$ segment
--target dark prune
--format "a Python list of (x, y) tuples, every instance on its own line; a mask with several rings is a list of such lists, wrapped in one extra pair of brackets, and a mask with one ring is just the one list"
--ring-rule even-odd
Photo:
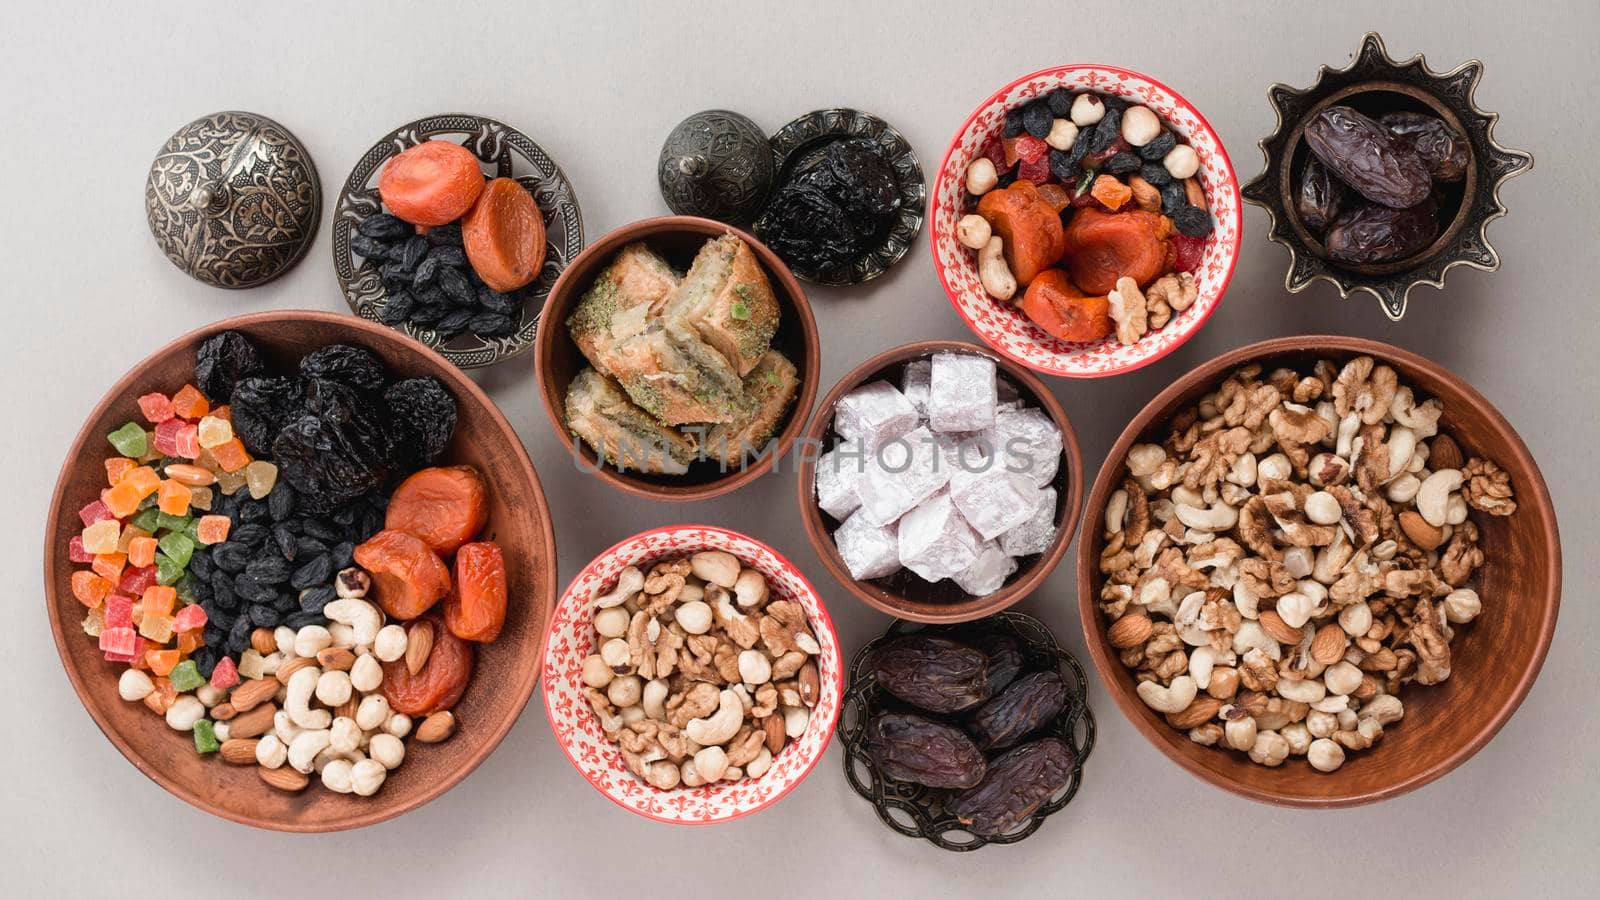
[(1344, 188), (1319, 161), (1313, 158), (1307, 161), (1296, 194), (1296, 210), (1304, 227), (1319, 236), (1338, 215), (1343, 205)]
[(449, 267), (440, 267), (438, 275), (439, 285), (450, 302), (459, 306), (472, 306), (476, 299), (475, 292), (465, 276), (460, 269)]
[(385, 459), (352, 438), (350, 429), (328, 422), (314, 415), (305, 415), (293, 421), (280, 432), (272, 447), (272, 456), (280, 467), (280, 477), (291, 482), (307, 511), (314, 513), (330, 510), (381, 487), (388, 474)]
[(1310, 151), (1341, 181), (1373, 202), (1396, 209), (1413, 207), (1423, 202), (1431, 191), (1431, 177), (1427, 165), (1415, 150), (1402, 144), (1387, 128), (1349, 107), (1333, 106), (1322, 111), (1305, 125), (1304, 136)]
[(1330, 257), (1341, 262), (1356, 264), (1371, 264), (1403, 259), (1424, 249), (1437, 237), (1440, 225), (1437, 214), (1437, 204), (1431, 196), (1424, 202), (1408, 209), (1396, 209), (1375, 204), (1364, 204), (1343, 214), (1330, 225), (1324, 239), (1324, 244)]
[[(1147, 163), (1141, 167), (1139, 174), (1145, 180), (1156, 187), (1164, 187), (1175, 182), (1165, 166), (1159, 163)], [(1180, 195), (1183, 193), (1180, 183)]]
[(1139, 171), (1143, 164), (1137, 156), (1130, 152), (1118, 152), (1108, 159), (1104, 167), (1107, 172), (1116, 175), (1124, 175)]
[(804, 162), (796, 168), (795, 177), (805, 177), (811, 182), (830, 189), (835, 197), (853, 217), (860, 219), (891, 216), (899, 209), (901, 201), (897, 180), (893, 168), (875, 143), (865, 139), (840, 140), (828, 145), (822, 157), (823, 167), (808, 175), (804, 171)]
[(319, 417), (327, 424), (342, 428), (350, 442), (364, 450), (367, 460), (377, 460), (386, 458), (390, 449), (386, 418), (379, 406), (381, 398), (374, 394), (368, 394), (346, 385), (335, 382), (313, 379), (307, 383), (304, 412)]
[(1023, 107), (1017, 107), (1007, 111), (1004, 118), (1002, 132), (1004, 138), (1014, 138), (1022, 134), (1025, 128)]
[(1022, 824), (1042, 805), (1067, 784), (1075, 762), (1074, 751), (1059, 739), (1047, 738), (1016, 747), (991, 762), (982, 781), (975, 786), (950, 798), (945, 807), (976, 835), (989, 836), (1005, 833)]
[(266, 368), (255, 345), (241, 333), (232, 330), (219, 333), (205, 340), (197, 349), (195, 369), (195, 384), (214, 406), (228, 403), (240, 380), (258, 375)]
[(1047, 103), (1041, 100), (1029, 103), (1023, 107), (1023, 123), (1025, 131), (1032, 136), (1041, 140), (1047, 137), (1051, 129), (1054, 117)]
[(390, 247), (378, 240), (356, 232), (349, 235), (349, 244), (352, 252), (371, 262), (381, 263), (387, 260), (390, 254)]
[(958, 712), (975, 706), (987, 698), (987, 656), (977, 649), (945, 638), (912, 635), (897, 639), (873, 651), (869, 663), (880, 685), (899, 698), (930, 712), (945, 713)]
[(1182, 234), (1189, 237), (1203, 237), (1210, 234), (1213, 229), (1213, 218), (1207, 209), (1186, 204), (1175, 210), (1171, 215), (1174, 227)]
[(1461, 180), (1471, 159), (1470, 147), (1464, 137), (1440, 118), (1412, 111), (1391, 111), (1380, 116), (1379, 122), (1394, 135), (1402, 145), (1412, 148), (1429, 168), (1431, 176), (1438, 182), (1452, 182)]
[(1177, 142), (1175, 135), (1169, 131), (1163, 130), (1154, 139), (1137, 149), (1137, 154), (1144, 160), (1148, 162), (1160, 163), (1171, 150), (1176, 146)]
[(381, 212), (364, 218), (356, 227), (357, 233), (381, 242), (393, 242), (415, 231), (413, 226), (391, 214)]
[(872, 759), (882, 774), (895, 780), (912, 782), (936, 788), (964, 789), (972, 787), (981, 781), (987, 769), (983, 754), (970, 738), (958, 728), (909, 713), (884, 713), (871, 720), (867, 733)]
[(1073, 97), (1072, 93), (1067, 88), (1056, 88), (1043, 98), (1053, 116), (1057, 118), (1069, 118)]
[(1120, 128), (1121, 114), (1119, 110), (1108, 107), (1103, 117), (1093, 128), (1093, 136), (1090, 142), (1089, 149), (1090, 153), (1100, 153), (1111, 147), (1120, 137)]
[(1008, 748), (1057, 717), (1065, 707), (1068, 699), (1064, 683), (1058, 671), (1043, 671), (1023, 676), (976, 710), (968, 721), (980, 747), (986, 750)]
[(308, 379), (318, 379), (335, 382), (366, 391), (381, 391), (386, 380), (383, 366), (370, 351), (362, 347), (346, 344), (331, 344), (310, 353), (301, 359), (299, 366), (301, 374)]
[(986, 654), (988, 658), (988, 670), (986, 684), (987, 696), (993, 697), (1014, 680), (1020, 671), (1023, 664), (1023, 658), (1019, 644), (1015, 639), (1005, 634), (992, 633), (971, 638), (969, 643)]
[(757, 232), (779, 255), (803, 265), (829, 267), (847, 262), (857, 255), (860, 238), (844, 211), (820, 189), (804, 185), (790, 185), (777, 193), (756, 221)]
[(782, 257), (799, 264), (823, 268), (841, 266), (872, 248), (886, 231), (901, 201), (894, 171), (875, 142), (864, 139), (836, 140), (807, 154), (793, 168), (755, 224), (756, 231)]
[(299, 380), (283, 377), (253, 377), (239, 381), (233, 393), (230, 404), (233, 430), (252, 454), (262, 457), (271, 457), (272, 444), (278, 433), (294, 415), (303, 399), (303, 389)]

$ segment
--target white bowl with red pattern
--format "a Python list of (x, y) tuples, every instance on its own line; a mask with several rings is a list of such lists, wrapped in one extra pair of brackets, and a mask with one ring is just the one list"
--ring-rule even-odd
[[(647, 818), (671, 824), (711, 824), (741, 818), (774, 804), (802, 781), (819, 762), (837, 724), (843, 690), (842, 654), (832, 623), (815, 589), (792, 563), (770, 547), (748, 536), (712, 526), (678, 525), (644, 532), (624, 540), (601, 554), (578, 574), (558, 601), (549, 622), (541, 683), (547, 715), (560, 747), (574, 767), (595, 788), (618, 805)], [(705, 550), (721, 550), (731, 553), (766, 577), (771, 598), (799, 602), (822, 651), (817, 658), (821, 693), (803, 735), (789, 740), (763, 775), (734, 782), (724, 781), (695, 788), (657, 789), (636, 778), (624, 765), (619, 746), (606, 738), (583, 692), (581, 673), (584, 658), (596, 651), (590, 598), (613, 587), (623, 568), (632, 565), (647, 571), (651, 564)]]
[[(1095, 378), (1132, 371), (1162, 358), (1191, 337), (1219, 306), (1237, 261), (1241, 230), (1240, 196), (1237, 179), (1222, 141), (1194, 106), (1166, 85), (1138, 73), (1108, 65), (1074, 64), (1045, 69), (1023, 77), (1000, 89), (979, 106), (961, 126), (935, 173), (931, 202), (930, 240), (934, 264), (949, 299), (959, 315), (982, 340), (998, 352), (1039, 372), (1066, 377)], [(990, 139), (999, 139), (1006, 111), (1059, 88), (1093, 91), (1150, 107), (1170, 129), (1195, 149), (1200, 160), (1199, 174), (1214, 220), (1214, 232), (1207, 238), (1199, 269), (1195, 272), (1199, 293), (1193, 305), (1132, 345), (1121, 345), (1114, 335), (1098, 342), (1074, 343), (1053, 337), (1027, 319), (1014, 305), (991, 298), (979, 283), (975, 252), (956, 240), (956, 224), (966, 210), (965, 171)]]

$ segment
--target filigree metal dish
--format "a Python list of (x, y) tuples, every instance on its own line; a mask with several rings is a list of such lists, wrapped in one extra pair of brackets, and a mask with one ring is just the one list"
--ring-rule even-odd
[[(1531, 154), (1499, 145), (1492, 134), (1499, 115), (1478, 108), (1473, 95), (1484, 68), (1479, 60), (1470, 60), (1445, 73), (1432, 71), (1420, 53), (1402, 62), (1390, 57), (1379, 34), (1367, 33), (1351, 65), (1341, 69), (1322, 66), (1314, 83), (1302, 90), (1277, 82), (1268, 91), (1279, 121), (1275, 130), (1259, 142), (1265, 158), (1265, 170), (1242, 189), (1244, 199), (1267, 210), (1272, 222), (1268, 238), (1289, 248), (1291, 259), (1284, 286), (1291, 292), (1300, 292), (1319, 279), (1333, 284), (1345, 299), (1358, 290), (1373, 294), (1390, 318), (1398, 321), (1406, 312), (1409, 292), (1420, 283), (1442, 288), (1447, 271), (1460, 265), (1493, 272), (1501, 262), (1485, 233), (1488, 223), (1508, 212), (1498, 196), (1503, 182), (1532, 168)], [(1381, 265), (1360, 266), (1338, 265), (1325, 258), (1322, 244), (1301, 225), (1292, 204), (1294, 177), (1307, 155), (1301, 147), (1304, 124), (1314, 115), (1334, 103), (1366, 104), (1426, 111), (1443, 118), (1467, 136), (1474, 158), (1457, 197), (1451, 195), (1444, 211), (1449, 218), (1435, 243), (1413, 257)]]

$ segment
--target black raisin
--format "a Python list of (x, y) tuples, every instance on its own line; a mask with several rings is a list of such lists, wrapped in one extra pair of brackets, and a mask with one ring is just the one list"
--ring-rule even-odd
[(229, 330), (214, 335), (202, 342), (196, 353), (195, 384), (214, 406), (228, 403), (240, 380), (258, 375), (266, 370), (256, 345), (239, 332)]
[(213, 546), (211, 550), (213, 563), (225, 573), (236, 574), (243, 571), (250, 558), (250, 548), (246, 545), (233, 540)]
[(412, 280), (414, 286), (420, 287), (432, 281), (436, 276), (440, 268), (440, 261), (431, 254), (418, 265)]
[(331, 565), (331, 557), (327, 555), (322, 555), (313, 559), (294, 571), (290, 577), (289, 582), (290, 586), (298, 590), (303, 590), (328, 581), (332, 574)]
[(250, 622), (257, 627), (270, 628), (274, 627), (280, 622), (280, 616), (276, 609), (266, 604), (258, 604), (250, 607), (248, 617)]
[(277, 483), (267, 498), (267, 502), (270, 518), (275, 522), (283, 522), (292, 515), (294, 507), (294, 491), (292, 486), (285, 483)]
[(477, 289), (478, 305), (486, 311), (511, 317), (516, 310), (518, 301), (514, 295), (497, 292), (485, 286)]
[(1049, 153), (1050, 170), (1052, 175), (1061, 182), (1069, 184), (1075, 180), (1080, 171), (1068, 152), (1052, 149)]
[(1024, 114), (1022, 106), (1007, 111), (1004, 120), (1002, 133), (1004, 138), (1015, 138), (1024, 132)]
[(393, 215), (381, 212), (364, 218), (356, 227), (358, 234), (383, 242), (393, 242), (415, 231), (414, 227)]
[(1115, 175), (1124, 175), (1139, 171), (1142, 166), (1141, 160), (1134, 154), (1125, 151), (1114, 154), (1105, 164), (1105, 170)]
[(251, 604), (271, 603), (276, 598), (277, 590), (274, 584), (267, 582), (248, 574), (241, 574), (234, 579), (234, 587), (239, 597)]
[(303, 520), (300, 524), (301, 531), (305, 534), (324, 541), (338, 541), (340, 533), (325, 522), (319, 519), (311, 518)]
[[(1164, 187), (1175, 182), (1163, 164), (1157, 163), (1146, 163), (1140, 170), (1141, 177), (1151, 184), (1158, 187)], [(1180, 193), (1182, 193), (1181, 186), (1180, 184)]]
[(300, 535), (295, 537), (297, 553), (311, 556), (327, 552), (329, 546), (324, 542), (308, 535)]
[(418, 305), (411, 313), (410, 322), (420, 326), (430, 326), (437, 322), (451, 311), (446, 305), (428, 303)]
[(268, 526), (258, 522), (250, 522), (233, 529), (230, 540), (251, 548), (257, 548), (266, 541), (270, 535)]
[(195, 578), (203, 582), (208, 581), (213, 571), (213, 565), (208, 552), (196, 552), (191, 558), (188, 570)]
[(1074, 167), (1079, 167), (1084, 159), (1088, 154), (1094, 132), (1093, 128), (1083, 128), (1079, 132), (1072, 146), (1068, 152), (1070, 164)]
[(472, 309), (455, 309), (439, 321), (435, 326), (436, 330), (443, 332), (458, 333), (467, 327), (474, 315)]
[(429, 249), (429, 243), (426, 237), (417, 235), (404, 242), (398, 261), (402, 271), (406, 273), (413, 273), (425, 257)]
[(319, 624), (325, 621), (320, 611), (311, 613), (305, 612), (295, 613), (285, 618), (283, 624), (297, 630), (308, 625)]
[(1090, 153), (1100, 153), (1111, 147), (1120, 137), (1120, 129), (1121, 111), (1108, 107), (1103, 117), (1094, 127), (1089, 149)]
[(510, 317), (493, 313), (486, 313), (475, 314), (468, 323), (468, 329), (475, 334), (485, 337), (499, 337), (510, 333), (515, 330), (515, 324)]
[(1053, 115), (1047, 103), (1039, 100), (1026, 105), (1023, 109), (1023, 120), (1025, 130), (1031, 135), (1042, 140), (1048, 136), (1053, 123)]
[(379, 321), (386, 325), (395, 326), (399, 325), (407, 320), (415, 306), (415, 297), (408, 291), (399, 291), (390, 295), (379, 312)]
[(1065, 88), (1055, 88), (1045, 98), (1045, 102), (1053, 116), (1059, 118), (1069, 118), (1073, 97), (1072, 93)]
[(289, 579), (293, 570), (292, 564), (276, 553), (276, 547), (269, 547), (247, 564), (244, 575), (239, 577), (254, 579), (264, 584), (280, 584)]
[(1147, 162), (1161, 162), (1167, 154), (1177, 143), (1175, 136), (1170, 131), (1162, 130), (1157, 137), (1138, 149), (1138, 155)]
[(388, 246), (375, 239), (368, 237), (357, 232), (351, 234), (349, 239), (350, 247), (353, 252), (367, 260), (380, 263), (387, 260), (390, 252)]
[(1167, 183), (1160, 186), (1160, 190), (1162, 201), (1162, 211), (1170, 216), (1180, 209), (1187, 205), (1187, 193), (1182, 183), (1170, 179)]
[(446, 246), (463, 247), (463, 241), (460, 223), (452, 223), (447, 225), (434, 228), (430, 230), (428, 237), (431, 243), (436, 246)]
[(308, 588), (299, 593), (297, 602), (302, 612), (321, 614), (325, 606), (336, 598), (335, 588), (331, 585), (322, 585)]
[(465, 276), (459, 268), (441, 267), (438, 275), (439, 285), (452, 303), (461, 306), (473, 306), (476, 299), (475, 292)]
[(1213, 222), (1210, 213), (1205, 209), (1187, 204), (1171, 214), (1174, 227), (1181, 233), (1190, 237), (1203, 237), (1211, 233), (1213, 229)]
[(440, 265), (460, 269), (468, 267), (468, 261), (464, 251), (460, 246), (441, 245), (433, 248), (428, 255), (428, 260), (436, 260)]
[(337, 570), (341, 570), (350, 566), (353, 561), (354, 544), (349, 542), (341, 542), (333, 547), (330, 552), (333, 562), (333, 567)]
[(299, 553), (298, 540), (290, 528), (282, 524), (278, 524), (273, 527), (272, 532), (274, 543), (282, 557), (291, 562), (295, 560)]
[(268, 511), (264, 503), (250, 503), (241, 506), (239, 510), (239, 517), (242, 522), (247, 523), (257, 522), (268, 518)]

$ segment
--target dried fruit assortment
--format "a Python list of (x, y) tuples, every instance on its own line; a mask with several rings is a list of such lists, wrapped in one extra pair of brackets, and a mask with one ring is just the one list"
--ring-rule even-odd
[(1132, 344), (1193, 304), (1199, 292), (1194, 278), (1214, 223), (1199, 176), (1200, 156), (1150, 109), (1110, 95), (1059, 88), (1007, 112), (1001, 135), (986, 146), (964, 173), (969, 212), (957, 222), (957, 240), (976, 252), (980, 284), (996, 300), (1015, 303), (1034, 324), (1061, 340), (1093, 343), (1114, 335), (1121, 344)]
[(832, 141), (809, 152), (794, 164), (753, 226), (758, 236), (786, 261), (808, 269), (828, 269), (846, 265), (878, 245), (892, 226), (903, 202), (894, 169), (877, 143), (864, 137)]
[(389, 295), (378, 316), (386, 324), (430, 329), (445, 339), (467, 332), (486, 338), (503, 337), (516, 331), (525, 299), (542, 271), (547, 250), (545, 221), (532, 193), (518, 180), (502, 177), (485, 180), (478, 158), (467, 147), (447, 141), (429, 140), (406, 149), (385, 163), (377, 187), (386, 211), (370, 215), (357, 224), (350, 236), (351, 249), (376, 269)]
[(584, 660), (581, 674), (585, 694), (607, 738), (619, 744), (625, 766), (642, 781), (662, 791), (761, 777), (786, 746), (804, 734), (820, 694), (819, 670), (814, 658), (822, 651), (800, 604), (771, 594), (764, 576), (727, 552), (711, 550), (656, 563), (646, 572), (629, 565), (612, 587), (592, 598), (595, 652)]
[(1062, 432), (1042, 409), (1025, 406), (1015, 386), (999, 374), (992, 358), (976, 354), (941, 352), (905, 365), (898, 389), (886, 379), (873, 380), (843, 396), (833, 407), (832, 446), (817, 461), (814, 489), (819, 507), (838, 524), (833, 533), (834, 543), (852, 578), (866, 580), (900, 577), (903, 569), (927, 584), (949, 579), (969, 596), (984, 596), (1001, 589), (1019, 567), (1018, 559), (1046, 552), (1056, 537), (1057, 490), (1055, 484), (1063, 449)]
[(1410, 257), (1429, 246), (1439, 234), (1443, 192), (1464, 178), (1472, 153), (1464, 137), (1440, 118), (1413, 111), (1393, 110), (1373, 119), (1348, 106), (1332, 106), (1320, 112), (1305, 125), (1304, 138), (1311, 155), (1301, 170), (1295, 194), (1295, 210), (1305, 228), (1321, 240), (1330, 259), (1351, 264), (1385, 263)]
[(726, 471), (740, 469), (748, 458), (763, 452), (790, 411), (800, 383), (795, 365), (771, 344), (780, 321), (780, 307), (759, 259), (745, 242), (731, 233), (706, 241), (685, 274), (640, 242), (624, 247), (584, 294), (566, 323), (573, 340), (591, 364), (572, 380), (565, 399), (565, 420), (570, 431), (616, 469), (681, 476), (697, 462), (708, 461)]
[(1297, 756), (1322, 773), (1339, 769), (1348, 753), (1369, 748), (1405, 713), (1399, 694), (1405, 684), (1432, 685), (1450, 677), (1453, 634), (1482, 610), (1473, 575), (1486, 559), (1474, 515), (1508, 516), (1517, 509), (1508, 475), (1489, 459), (1467, 458), (1440, 426), (1443, 404), (1417, 396), (1391, 368), (1363, 355), (1340, 365), (1325, 359), (1304, 370), (1245, 366), (1176, 418), (1160, 443), (1135, 444), (1126, 457), (1128, 477), (1106, 503), (1100, 571), (1105, 577), (1099, 600), (1111, 643), (1138, 681), (1139, 698), (1198, 743), (1230, 747), (1262, 765), (1277, 766)]
[(905, 706), (890, 705), (872, 715), (865, 736), (872, 764), (886, 778), (944, 790), (943, 808), (971, 833), (984, 837), (1002, 835), (1026, 824), (1042, 805), (1065, 790), (1077, 764), (1076, 753), (1053, 731), (1072, 701), (1061, 675), (1051, 660), (1027, 660), (1016, 638), (980, 622), (952, 629), (897, 637), (876, 647), (866, 658), (866, 667), (877, 685)]

